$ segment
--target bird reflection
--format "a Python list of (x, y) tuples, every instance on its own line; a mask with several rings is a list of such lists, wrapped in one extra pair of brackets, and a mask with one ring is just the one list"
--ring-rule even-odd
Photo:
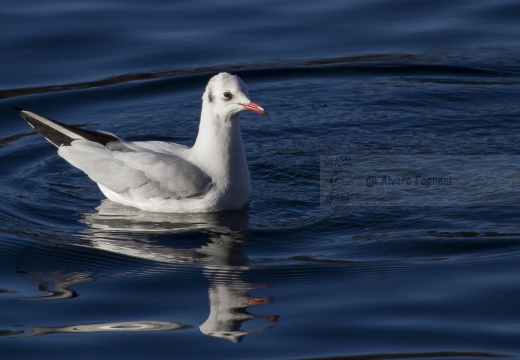
[[(242, 322), (257, 318), (257, 316), (248, 312), (247, 308), (257, 305), (266, 304), (271, 301), (267, 298), (255, 298), (248, 296), (247, 292), (256, 288), (245, 283), (237, 284), (238, 283), (223, 284), (215, 283), (209, 288), (210, 308), (210, 314), (208, 318), (199, 328), (204, 334), (226, 339), (236, 343), (241, 341), (245, 335), (266, 330), (271, 328), (275, 325), (252, 330), (241, 330)], [(263, 317), (266, 321), (274, 323), (278, 321), (279, 315), (277, 315)]]
[[(227, 339), (233, 342), (240, 342), (245, 335), (266, 330), (274, 326), (270, 326), (252, 330), (241, 330), (242, 322), (258, 318), (247, 311), (248, 307), (271, 303), (268, 297), (256, 298), (249, 296), (249, 292), (264, 285), (252, 285), (242, 281), (242, 273), (247, 270), (248, 259), (244, 256), (241, 250), (241, 242), (238, 237), (232, 237), (224, 235), (210, 237), (212, 241), (199, 250), (207, 255), (207, 259), (211, 259), (204, 268), (204, 274), (210, 281), (209, 295), (210, 303), (210, 314), (208, 318), (199, 328), (204, 334)], [(277, 322), (279, 315), (262, 317), (269, 322)]]
[[(148, 213), (104, 200), (98, 208), (98, 212), (83, 214), (81, 221), (89, 226), (81, 236), (83, 240), (78, 246), (88, 249), (101, 249), (105, 251), (167, 264), (176, 264), (199, 265), (203, 267), (203, 273), (209, 281), (209, 299), (210, 307), (209, 318), (198, 327), (202, 333), (239, 343), (247, 335), (272, 328), (278, 320), (279, 315), (265, 316), (257, 316), (247, 310), (254, 306), (268, 304), (272, 301), (267, 297), (253, 297), (248, 293), (266, 285), (249, 284), (243, 280), (243, 276), (249, 269), (249, 258), (241, 251), (245, 235), (243, 230), (248, 224), (248, 211), (224, 213), (176, 214)], [(37, 299), (67, 299), (78, 295), (69, 287), (98, 277), (87, 271), (66, 272), (40, 271), (29, 274), (38, 281), (40, 290), (49, 291), (51, 295)], [(182, 247), (176, 249), (171, 241), (167, 245), (154, 243), (150, 236), (158, 234), (194, 233), (207, 234), (207, 238), (202, 245), (190, 248)], [(246, 320), (263, 319), (269, 325), (251, 330), (242, 329)], [(40, 334), (52, 332), (65, 332), (69, 328), (74, 329), (78, 326), (68, 326), (58, 329), (36, 329), (33, 334)], [(88, 324), (81, 327), (88, 329)]]

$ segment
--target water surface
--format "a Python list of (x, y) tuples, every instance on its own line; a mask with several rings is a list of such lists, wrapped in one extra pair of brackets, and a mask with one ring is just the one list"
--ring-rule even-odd
[[(6, 358), (28, 359), (153, 358), (277, 359), (372, 358), (520, 358), (519, 266), (520, 254), (519, 210), (514, 201), (467, 205), (469, 194), (462, 190), (432, 205), (418, 196), (409, 206), (360, 206), (324, 204), (320, 159), (329, 156), (394, 156), (394, 160), (427, 156), (444, 166), (447, 160), (475, 156), (512, 161), (507, 167), (511, 197), (517, 194), (520, 117), (519, 4), (513, 1), (341, 1), (286, 3), (272, 2), (144, 2), (135, 0), (74, 4), (62, 1), (5, 3), (0, 17), (4, 29), (0, 57), (0, 183), (0, 354)], [(269, 118), (241, 115), (242, 130), (251, 172), (253, 190), (249, 208), (241, 212), (213, 214), (154, 214), (120, 206), (104, 199), (94, 183), (59, 157), (54, 147), (31, 131), (10, 105), (22, 107), (70, 124), (109, 131), (128, 140), (162, 140), (192, 145), (197, 133), (201, 94), (208, 79), (220, 70), (236, 73), (248, 84), (251, 98), (269, 110)], [(476, 164), (466, 170), (476, 174), (486, 171)]]

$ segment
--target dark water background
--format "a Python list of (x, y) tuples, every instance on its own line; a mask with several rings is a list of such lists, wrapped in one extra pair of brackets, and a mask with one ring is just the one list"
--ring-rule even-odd
[[(426, 201), (418, 206), (335, 206), (321, 202), (320, 157), (342, 155), (447, 156), (506, 156), (514, 170), (520, 150), (520, 3), (514, 0), (446, 1), (387, 0), (278, 2), (274, 1), (80, 1), (1, 1), (0, 82), (0, 359), (159, 359), (193, 359), (456, 358), (520, 358), (520, 209), (516, 206), (461, 206), (454, 200), (442, 206), (432, 206)], [(208, 79), (220, 70), (236, 73), (248, 84), (251, 97), (270, 112), (267, 118), (244, 114), (241, 121), (254, 189), (248, 211), (234, 213), (181, 215), (146, 213), (109, 203), (88, 178), (59, 158), (55, 149), (27, 126), (9, 106), (19, 106), (71, 124), (106, 130), (129, 140), (165, 140), (191, 145), (197, 133), (201, 94)], [(518, 193), (518, 176), (511, 179), (512, 196)]]

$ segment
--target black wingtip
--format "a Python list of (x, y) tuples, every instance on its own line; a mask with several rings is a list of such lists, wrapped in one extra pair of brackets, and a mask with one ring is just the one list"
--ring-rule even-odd
[[(72, 141), (81, 139), (96, 142), (103, 145), (107, 145), (110, 142), (117, 142), (122, 141), (114, 135), (106, 133), (84, 130), (77, 127), (65, 124), (42, 116), (20, 108), (13, 106), (11, 107), (20, 112), (21, 117), (25, 120), (40, 134), (57, 147), (71, 145)], [(70, 133), (76, 134), (72, 136)]]

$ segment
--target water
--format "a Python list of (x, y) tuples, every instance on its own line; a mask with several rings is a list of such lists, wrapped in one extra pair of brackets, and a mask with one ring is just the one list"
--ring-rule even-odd
[[(84, 4), (60, 1), (3, 3), (0, 65), (0, 196), (0, 352), (1, 358), (33, 359), (152, 358), (277, 359), (372, 358), (520, 358), (519, 270), (520, 246), (517, 157), (519, 153), (520, 79), (519, 3), (512, 1), (341, 1), (285, 3), (273, 2), (137, 1), (90, 1)], [(34, 133), (9, 106), (23, 107), (68, 123), (110, 131), (128, 140), (164, 140), (191, 145), (197, 132), (201, 93), (209, 77), (223, 69), (238, 74), (249, 86), (251, 97), (269, 111), (267, 119), (245, 114), (240, 118), (251, 172), (253, 192), (249, 208), (243, 212), (215, 214), (152, 214), (107, 202), (91, 181), (60, 158), (52, 146)], [(323, 179), (323, 159), (337, 156), (371, 160), (391, 157), (398, 176), (425, 157), (439, 166), (442, 174), (464, 163), (464, 172), (452, 175), (489, 174), (474, 161), (478, 155), (506, 173), (506, 183), (493, 171), (491, 181), (475, 185), (480, 193), (506, 192), (502, 197), (473, 202), (467, 187), (407, 196), (405, 206), (326, 203), (322, 195), (332, 186)], [(358, 168), (338, 170), (355, 175)], [(373, 174), (383, 177), (378, 165)], [(390, 192), (378, 194), (388, 201)]]

